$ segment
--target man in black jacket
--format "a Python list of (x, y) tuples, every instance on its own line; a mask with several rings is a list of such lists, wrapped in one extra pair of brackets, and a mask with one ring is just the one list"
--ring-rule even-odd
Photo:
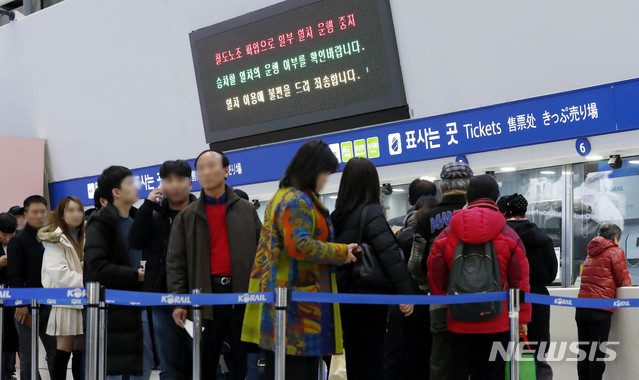
[[(166, 257), (171, 229), (173, 221), (179, 212), (197, 198), (190, 193), (192, 186), (190, 165), (185, 160), (165, 161), (159, 170), (162, 185), (152, 191), (137, 212), (129, 236), (129, 243), (132, 248), (143, 250), (143, 258), (145, 262), (145, 276), (143, 291), (163, 293), (167, 293)], [(184, 330), (176, 325), (172, 316), (173, 309), (169, 306), (152, 306), (153, 335), (161, 367), (160, 378), (175, 379), (184, 379), (188, 378), (190, 363), (189, 359), (190, 347), (188, 335)]]
[[(142, 252), (129, 246), (128, 235), (133, 221), (131, 216), (132, 206), (138, 199), (138, 190), (130, 170), (121, 166), (111, 166), (103, 171), (98, 180), (98, 185), (101, 189), (101, 194), (108, 202), (106, 206), (92, 214), (87, 223), (86, 232), (84, 271), (84, 282), (97, 281), (109, 289), (140, 291), (145, 272), (141, 265)], [(107, 317), (108, 328), (107, 333), (107, 374), (109, 379), (116, 379), (129, 375), (130, 379), (147, 378), (153, 365), (152, 355), (148, 357), (149, 348), (144, 349), (144, 338), (141, 308), (125, 306), (109, 305)]]
[[(47, 202), (41, 195), (34, 195), (25, 199), (24, 204), (26, 223), (25, 227), (10, 240), (7, 251), (9, 287), (18, 288), (42, 288), (41, 277), (42, 261), (44, 250), (42, 243), (36, 237), (37, 231), (45, 225), (47, 214)], [(19, 338), (20, 379), (30, 379), (31, 355), (31, 329), (30, 324), (31, 318), (29, 306), (24, 306), (15, 308), (15, 323)], [(53, 363), (57, 347), (56, 338), (45, 334), (51, 307), (47, 305), (41, 305), (39, 313), (39, 335), (46, 352), (47, 363), (50, 371)]]
[[(449, 224), (453, 212), (463, 208), (466, 203), (466, 190), (473, 174), (468, 164), (457, 162), (447, 164), (442, 167), (440, 188), (442, 195), (442, 199), (440, 203), (421, 215), (417, 222), (412, 250), (408, 267), (423, 292), (429, 292), (427, 276), (427, 259), (434, 241), (437, 237)], [(431, 305), (430, 310), (432, 345), (430, 359), (430, 380), (446, 380), (450, 378), (451, 370), (451, 360), (450, 333), (447, 327), (447, 316), (448, 310), (445, 305)]]
[[(526, 217), (528, 202), (521, 194), (513, 194), (499, 199), (498, 206), (507, 219), (507, 225), (513, 229), (521, 239), (526, 251), (526, 256), (530, 265), (529, 276), (531, 291), (533, 293), (549, 295), (546, 287), (554, 282), (558, 269), (558, 264), (552, 239), (534, 223), (530, 222)], [(532, 314), (531, 321), (528, 325), (528, 340), (538, 342), (534, 347), (537, 379), (542, 380), (553, 379), (553, 370), (545, 359), (539, 360), (538, 350), (541, 342), (545, 342), (544, 358), (548, 351), (550, 336), (550, 305), (532, 304)]]

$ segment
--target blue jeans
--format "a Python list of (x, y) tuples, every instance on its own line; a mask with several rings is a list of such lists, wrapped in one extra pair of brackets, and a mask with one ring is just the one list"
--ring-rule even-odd
[(190, 378), (191, 366), (191, 358), (192, 346), (187, 332), (175, 323), (172, 316), (173, 308), (165, 306), (152, 307), (153, 334), (159, 361), (161, 366), (160, 379), (165, 380), (184, 380)]
[(106, 376), (106, 380), (149, 380), (154, 364), (153, 347), (148, 316), (146, 308), (142, 310), (143, 343), (143, 376), (116, 375)]

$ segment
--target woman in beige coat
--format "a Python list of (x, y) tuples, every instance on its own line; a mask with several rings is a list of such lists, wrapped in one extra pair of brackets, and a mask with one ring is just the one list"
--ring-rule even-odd
[[(43, 243), (45, 249), (43, 257), (42, 272), (42, 283), (44, 288), (81, 288), (83, 284), (82, 264), (85, 235), (85, 220), (83, 206), (80, 200), (74, 197), (66, 197), (61, 200), (56, 208), (50, 215), (50, 224), (40, 229), (37, 236)], [(47, 327), (46, 334), (57, 337), (57, 351), (50, 376), (52, 380), (65, 380), (69, 358), (73, 352), (72, 369), (73, 377), (77, 380), (82, 378), (83, 315), (82, 305), (60, 305), (53, 306)]]

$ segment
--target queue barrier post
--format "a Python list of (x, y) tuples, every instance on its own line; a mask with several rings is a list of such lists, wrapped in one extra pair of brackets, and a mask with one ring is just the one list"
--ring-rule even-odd
[(519, 380), (520, 376), (519, 367), (519, 354), (518, 350), (519, 344), (519, 327), (520, 297), (521, 293), (519, 289), (509, 289), (508, 294), (508, 303), (510, 327), (510, 343), (508, 349), (508, 355), (510, 359), (510, 380)]
[(39, 359), (38, 351), (39, 347), (38, 343), (39, 333), (39, 305), (37, 299), (32, 299), (31, 302), (31, 366), (30, 371), (32, 380), (38, 378), (38, 357)]
[(284, 287), (276, 287), (275, 292), (275, 312), (276, 316), (275, 327), (275, 348), (274, 346), (275, 354), (275, 380), (285, 380), (286, 344), (286, 315), (288, 307), (289, 299), (288, 289)]
[[(202, 309), (201, 305), (193, 305), (193, 344), (192, 363), (193, 371), (192, 376), (193, 380), (201, 380), (201, 351), (202, 329)], [(192, 294), (201, 294), (201, 289), (193, 289)]]
[(88, 282), (86, 285), (87, 309), (87, 322), (85, 359), (86, 371), (86, 379), (98, 379), (98, 365), (99, 361), (105, 361), (105, 358), (99, 358), (99, 315), (100, 293), (100, 284), (97, 282)]
[(106, 376), (106, 362), (107, 324), (107, 308), (105, 300), (105, 290), (103, 286), (100, 289), (99, 316), (98, 357), (98, 380), (104, 380)]

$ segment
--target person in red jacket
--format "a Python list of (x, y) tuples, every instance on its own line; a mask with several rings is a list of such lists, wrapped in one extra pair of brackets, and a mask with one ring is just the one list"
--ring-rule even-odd
[[(596, 236), (588, 243), (587, 256), (582, 271), (578, 298), (604, 298), (611, 299), (616, 298), (616, 287), (630, 286), (632, 281), (627, 268), (624, 252), (619, 246), (622, 231), (618, 226), (612, 223), (604, 223), (600, 227)], [(579, 361), (577, 366), (579, 379), (601, 379), (605, 369), (605, 361), (600, 359), (606, 357), (605, 348), (601, 344), (607, 341), (611, 325), (612, 309), (599, 309), (577, 308), (575, 318), (577, 323), (579, 348), (587, 354), (584, 360)], [(589, 360), (592, 344), (597, 345), (593, 360)]]
[[(479, 245), (492, 241), (499, 262), (501, 287), (506, 289), (517, 288), (529, 293), (529, 266), (523, 245), (517, 234), (509, 227), (495, 203), (499, 196), (499, 186), (492, 176), (480, 175), (471, 179), (467, 191), (467, 204), (465, 208), (454, 213), (448, 227), (435, 239), (428, 261), (428, 278), (432, 294), (439, 295), (446, 294), (450, 272), (457, 245), (461, 241), (466, 244)], [(505, 371), (505, 361), (498, 355), (495, 361), (488, 360), (494, 343), (501, 344), (505, 349), (509, 342), (509, 320), (507, 304), (504, 300), (503, 311), (494, 318), (478, 322), (463, 322), (452, 319), (449, 311), (448, 318), (448, 328), (451, 333), (452, 363), (452, 379), (468, 379), (469, 375), (473, 378), (504, 379)], [(520, 332), (526, 333), (526, 326), (531, 318), (531, 308), (529, 302), (521, 305), (520, 320)]]

